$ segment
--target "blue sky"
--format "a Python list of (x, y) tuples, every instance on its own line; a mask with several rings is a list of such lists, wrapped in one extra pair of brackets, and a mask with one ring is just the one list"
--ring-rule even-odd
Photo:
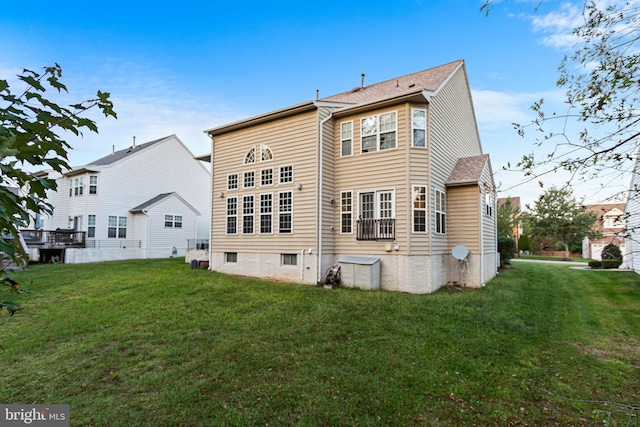
[[(557, 68), (563, 55), (570, 52), (570, 34), (581, 9), (582, 1), (536, 0), (510, 0), (497, 3), (487, 18), (480, 10), (481, 1), (448, 0), (444, 1), (414, 0), (297, 1), (263, 2), (241, 0), (232, 2), (179, 2), (163, 3), (140, 1), (80, 2), (66, 1), (4, 4), (0, 16), (0, 78), (8, 80), (17, 93), (15, 77), (23, 68), (34, 70), (59, 62), (70, 94), (59, 101), (66, 104), (93, 97), (97, 89), (111, 93), (119, 120), (90, 116), (98, 122), (100, 135), (86, 133), (82, 140), (69, 135), (71, 165), (82, 165), (131, 144), (135, 135), (137, 144), (175, 134), (197, 155), (210, 152), (210, 143), (203, 131), (222, 124), (314, 99), (318, 89), (321, 97), (349, 90), (359, 85), (362, 72), (369, 84), (430, 68), (459, 59), (465, 60), (484, 152), (490, 154), (497, 181), (502, 184), (499, 196), (519, 196), (528, 203), (544, 191), (535, 182), (517, 185), (523, 178), (520, 174), (499, 170), (509, 162), (514, 165), (524, 154), (534, 150), (530, 140), (520, 138), (513, 129), (511, 122), (525, 123), (534, 118), (528, 107), (542, 97), (551, 102), (561, 100), (563, 92), (556, 88)], [(629, 183), (616, 181), (617, 186), (593, 182), (575, 187), (575, 195), (590, 203), (600, 201)], [(546, 186), (563, 183), (563, 175), (545, 177)]]

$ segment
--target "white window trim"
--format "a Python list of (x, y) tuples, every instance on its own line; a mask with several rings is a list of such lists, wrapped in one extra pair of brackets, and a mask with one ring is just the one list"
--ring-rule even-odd
[[(339, 222), (340, 230), (340, 234), (348, 235), (352, 235), (354, 232), (354, 192), (350, 190), (340, 191), (340, 224)], [(343, 194), (349, 193), (351, 201), (350, 210), (351, 211), (345, 212), (342, 210), (343, 206)], [(350, 228), (350, 232), (343, 232), (343, 218), (342, 220), (344, 214), (351, 214)]]
[[(258, 221), (259, 225), (258, 230), (258, 234), (267, 235), (274, 235), (274, 207), (275, 203), (273, 193), (261, 193), (260, 196), (259, 214)], [(270, 213), (267, 213), (271, 218), (271, 232), (262, 232), (262, 216), (267, 214), (262, 213), (262, 196), (269, 195), (271, 196), (271, 208)]]
[[(293, 184), (295, 179), (294, 180), (295, 174), (295, 169), (293, 164), (286, 164), (288, 165), (283, 165), (278, 168), (278, 183), (281, 184)], [(283, 182), (282, 179), (282, 168), (286, 168), (287, 167), (291, 167), (291, 181)]]
[[(257, 156), (256, 147), (251, 147), (246, 153), (243, 159), (243, 163), (244, 165), (251, 164), (255, 164), (257, 160)], [(247, 161), (247, 159), (252, 152), (253, 152), (253, 161)]]
[[(421, 235), (428, 234), (429, 226), (429, 217), (428, 213), (429, 209), (429, 196), (428, 185), (424, 184), (412, 184), (411, 201), (411, 222), (412, 224), (411, 229), (411, 233)], [(425, 192), (424, 194), (425, 198), (425, 208), (415, 208), (414, 201), (414, 192), (417, 187), (424, 188)], [(415, 231), (415, 211), (423, 211), (425, 219), (425, 231)]]
[[(274, 172), (274, 168), (270, 167), (272, 168), (266, 168), (260, 169), (260, 186), (262, 187), (273, 186), (275, 181)], [(271, 170), (271, 184), (263, 184), (262, 176), (263, 172), (263, 171)]]
[[(447, 235), (447, 220), (446, 222), (447, 214), (447, 201), (446, 192), (439, 188), (434, 188), (434, 234), (439, 235)], [(442, 193), (444, 197), (444, 210), (437, 210), (437, 201), (438, 193)], [(444, 219), (443, 228), (445, 232), (437, 231), (437, 226), (438, 228), (439, 222), (437, 216), (438, 213), (442, 214)]]
[[(243, 235), (256, 235), (256, 199), (255, 194), (245, 194), (241, 196), (242, 204), (241, 209), (242, 211), (239, 215), (241, 219), (241, 230)], [(254, 198), (253, 199), (253, 209), (251, 215), (253, 219), (252, 233), (245, 233), (244, 228), (244, 220), (245, 216), (250, 216), (245, 214), (244, 209), (244, 203), (245, 199), (250, 197)]]
[[(360, 118), (360, 153), (363, 154), (377, 153), (378, 152), (398, 149), (398, 114), (397, 110), (392, 110), (377, 114), (364, 117)], [(391, 148), (386, 148), (382, 150), (380, 147), (381, 142), (380, 139), (381, 134), (380, 127), (380, 116), (386, 115), (389, 114), (395, 114), (395, 126), (393, 130), (387, 130), (383, 133), (388, 133), (395, 132), (395, 147)], [(362, 124), (364, 120), (371, 117), (376, 117), (376, 151), (363, 151), (363, 139)]]
[[(240, 175), (237, 173), (230, 173), (232, 174), (228, 174), (227, 177), (226, 186), (228, 191), (238, 190), (240, 187)], [(229, 181), (232, 176), (235, 176), (236, 178), (236, 186), (235, 188), (231, 188), (229, 187), (230, 181)]]
[[(232, 196), (226, 198), (225, 207), (225, 235), (238, 235), (238, 196)], [(235, 233), (229, 233), (228, 230), (228, 218), (229, 218), (234, 216), (236, 220)], [(235, 211), (235, 215), (229, 215), (228, 207), (229, 201), (229, 200), (234, 199), (235, 199), (235, 204), (236, 206)]]
[[(243, 172), (242, 177), (242, 188), (255, 188), (256, 186), (256, 175), (255, 171), (251, 170), (253, 171), (247, 171)], [(253, 174), (253, 185), (249, 186), (245, 185), (246, 184), (246, 180), (245, 177), (249, 174)]]
[[(353, 156), (354, 152), (354, 123), (352, 119), (351, 121), (347, 121), (343, 122), (340, 123), (340, 131), (339, 129), (340, 135), (340, 157), (349, 157)], [(342, 126), (346, 124), (350, 124), (351, 128), (351, 138), (345, 139), (342, 136)], [(342, 150), (343, 142), (348, 140), (349, 139), (350, 139), (350, 146), (351, 144), (350, 150), (350, 154), (346, 155), (343, 154)]]
[[(273, 151), (268, 145), (262, 145), (261, 143), (260, 148), (260, 159), (258, 159), (262, 162), (269, 162), (274, 161), (275, 157)], [(263, 153), (265, 152), (269, 152), (272, 158), (268, 159), (263, 159)]]
[[(294, 230), (294, 194), (293, 190), (286, 190), (278, 192), (278, 208), (277, 212), (278, 234), (283, 234), (292, 235)], [(280, 214), (288, 212), (281, 212), (280, 195), (285, 193), (289, 193), (291, 202), (291, 210), (289, 213), (291, 217), (291, 222), (290, 231), (285, 232), (281, 232), (280, 225)]]
[[(411, 111), (411, 147), (421, 149), (426, 149), (427, 147), (427, 111), (426, 109), (418, 108), (412, 108)], [(425, 114), (425, 127), (424, 129), (420, 128), (415, 128), (413, 125), (413, 117), (414, 111), (423, 111)], [(425, 134), (425, 145), (423, 146), (417, 146), (415, 145), (414, 136), (414, 129), (423, 130), (424, 130)]]
[(357, 205), (357, 219), (359, 219), (361, 215), (361, 207), (360, 198), (362, 194), (369, 193), (374, 193), (374, 219), (383, 219), (380, 215), (380, 199), (379, 195), (382, 193), (391, 193), (392, 195), (391, 199), (392, 207), (392, 215), (389, 219), (396, 219), (396, 191), (395, 187), (391, 188), (387, 188), (373, 189), (362, 190), (357, 192), (357, 200), (354, 201)]

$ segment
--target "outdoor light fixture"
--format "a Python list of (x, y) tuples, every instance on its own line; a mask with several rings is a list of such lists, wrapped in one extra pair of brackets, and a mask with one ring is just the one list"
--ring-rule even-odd
[(302, 184), (299, 182), (298, 182), (295, 184), (295, 188), (299, 190), (302, 188)]

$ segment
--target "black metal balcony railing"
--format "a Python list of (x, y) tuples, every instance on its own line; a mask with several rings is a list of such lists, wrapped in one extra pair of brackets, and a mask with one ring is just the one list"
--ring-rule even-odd
[(66, 247), (85, 247), (86, 241), (86, 232), (70, 230), (21, 230), (21, 233), (27, 246), (38, 246), (47, 248)]
[(384, 240), (395, 240), (395, 219), (389, 218), (382, 219), (361, 219), (357, 221), (357, 240), (367, 240), (371, 241)]
[(187, 249), (190, 250), (205, 250), (209, 249), (209, 240), (207, 239), (187, 239)]

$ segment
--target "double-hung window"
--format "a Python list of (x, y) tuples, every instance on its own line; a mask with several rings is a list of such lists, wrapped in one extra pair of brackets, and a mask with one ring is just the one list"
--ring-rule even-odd
[(352, 192), (350, 191), (341, 192), (341, 233), (346, 234), (352, 233), (352, 225), (353, 209)]
[(89, 216), (88, 214), (88, 219), (87, 238), (95, 238), (96, 226), (96, 215), (90, 214)]
[(427, 215), (426, 204), (427, 197), (426, 186), (414, 185), (412, 189), (413, 229), (413, 233), (426, 233), (427, 231), (426, 221)]
[(493, 196), (490, 192), (486, 192), (488, 193), (485, 193), (485, 213), (486, 215), (491, 217), (493, 216), (494, 208), (494, 200)]
[(82, 195), (83, 195), (84, 182), (84, 178), (82, 177), (77, 177), (76, 179), (75, 177), (74, 194), (75, 196)]
[(372, 152), (396, 148), (397, 134), (397, 112), (390, 112), (382, 114), (366, 117), (361, 120), (361, 152)]
[(353, 121), (341, 123), (341, 156), (351, 156), (353, 149)]
[(293, 204), (292, 202), (293, 194), (291, 191), (288, 191), (279, 193), (279, 200), (278, 211), (279, 215), (278, 222), (278, 230), (280, 234), (292, 234), (292, 218), (293, 210), (292, 212)]
[(446, 193), (440, 190), (435, 189), (435, 219), (434, 224), (435, 228), (434, 232), (437, 234), (446, 234)]
[(271, 193), (265, 194), (260, 194), (260, 233), (264, 234), (268, 234), (272, 233), (272, 227), (273, 201), (273, 197)]
[(243, 217), (242, 215), (243, 223), (243, 234), (254, 234), (254, 195), (248, 195), (243, 197)]
[(119, 216), (108, 216), (108, 238), (126, 238), (127, 217)]
[(97, 192), (98, 176), (96, 175), (90, 175), (89, 178), (89, 194), (95, 195)]
[(380, 191), (361, 192), (359, 196), (358, 240), (391, 240), (395, 239), (395, 199), (393, 190), (378, 190)]
[(226, 234), (237, 234), (237, 225), (238, 205), (238, 201), (237, 197), (227, 197), (226, 222)]
[(426, 109), (412, 109), (412, 147), (426, 147)]

